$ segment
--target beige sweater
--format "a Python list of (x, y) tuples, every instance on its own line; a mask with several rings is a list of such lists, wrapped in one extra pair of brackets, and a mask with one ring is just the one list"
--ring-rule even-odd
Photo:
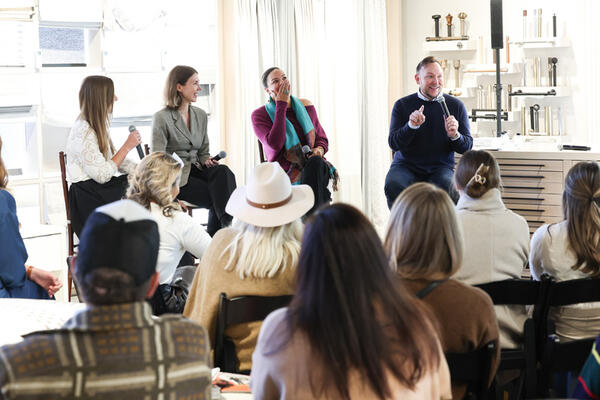
[[(209, 335), (212, 349), (214, 349), (217, 313), (220, 293), (226, 293), (228, 298), (244, 295), (272, 296), (293, 294), (293, 285), (295, 270), (295, 266), (288, 266), (273, 278), (260, 279), (256, 278), (241, 279), (238, 273), (233, 270), (225, 270), (224, 267), (229, 258), (229, 253), (223, 254), (224, 249), (231, 243), (237, 232), (234, 228), (226, 228), (218, 231), (204, 255), (196, 272), (183, 315), (207, 328)], [(232, 325), (224, 331), (234, 342), (237, 356), (240, 362), (239, 370), (251, 370), (251, 358), (255, 347), (262, 322)], [(238, 260), (236, 255), (234, 263)]]

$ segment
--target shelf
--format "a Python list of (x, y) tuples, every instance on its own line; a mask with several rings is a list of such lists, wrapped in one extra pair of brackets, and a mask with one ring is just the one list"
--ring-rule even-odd
[(511, 41), (508, 43), (519, 46), (524, 49), (531, 49), (554, 48), (563, 48), (572, 46), (568, 38), (550, 37), (543, 37), (539, 38), (527, 38), (523, 40), (517, 41)]
[(424, 51), (429, 52), (439, 52), (450, 51), (454, 52), (469, 51), (477, 51), (477, 41), (470, 39), (468, 40), (442, 41), (436, 41), (424, 42), (423, 47)]
[(535, 93), (539, 92), (541, 93), (546, 92), (552, 90), (552, 89), (556, 91), (556, 95), (530, 95), (512, 96), (510, 97), (525, 98), (533, 97), (536, 98), (552, 98), (567, 97), (571, 95), (571, 91), (569, 87), (563, 87), (559, 86), (553, 87), (540, 86), (536, 87), (533, 86), (529, 87), (513, 87), (513, 92), (520, 90), (526, 93), (534, 92)]
[[(496, 76), (496, 64), (466, 64), (462, 72), (466, 74), (468, 73), (480, 75), (485, 76)], [(522, 63), (511, 63), (509, 64), (500, 64), (501, 71), (499, 72), (502, 74), (518, 74), (522, 73)]]

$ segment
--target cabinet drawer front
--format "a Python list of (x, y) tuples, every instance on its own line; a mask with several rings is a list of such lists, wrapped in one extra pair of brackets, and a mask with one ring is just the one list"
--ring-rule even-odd
[(562, 218), (562, 212), (558, 206), (553, 206), (555, 207), (548, 210), (525, 210), (518, 207), (511, 209), (516, 213), (528, 220), (545, 220), (549, 218)]
[(497, 159), (501, 170), (503, 174), (509, 171), (555, 171), (563, 173), (563, 160), (537, 160), (515, 159)]
[(505, 191), (502, 195), (503, 200), (507, 207), (512, 208), (516, 204), (547, 205), (556, 205), (560, 206), (561, 202), (562, 194), (556, 194), (542, 193), (540, 190), (536, 193), (531, 193), (515, 191), (510, 191)]
[(513, 204), (506, 204), (507, 207), (513, 211), (523, 216), (527, 215), (532, 216), (537, 216), (562, 217), (563, 214), (561, 206), (554, 205), (538, 204), (520, 204), (517, 203)]
[(556, 182), (561, 183), (564, 181), (562, 172), (554, 171), (540, 171), (518, 170), (501, 170), (501, 177), (503, 182), (513, 179), (528, 179), (541, 180), (545, 182)]
[(530, 229), (530, 234), (532, 234), (541, 226), (545, 224), (549, 224), (561, 222), (562, 221), (562, 217), (548, 217), (543, 220), (527, 219), (528, 224)]
[(563, 190), (563, 186), (561, 182), (550, 182), (540, 179), (514, 179), (509, 179), (503, 180), (503, 187), (504, 191), (517, 192), (528, 191), (526, 192), (536, 193), (538, 192), (556, 194), (562, 194)]

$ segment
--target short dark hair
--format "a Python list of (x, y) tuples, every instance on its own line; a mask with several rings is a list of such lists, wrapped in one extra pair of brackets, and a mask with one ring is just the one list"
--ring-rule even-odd
[(82, 276), (76, 272), (75, 277), (78, 287), (85, 302), (96, 306), (128, 303), (144, 301), (149, 288), (151, 279), (137, 286), (135, 284), (134, 279), (130, 274), (113, 268), (98, 268)]
[(321, 209), (310, 218), (306, 226), (296, 273), (297, 288), (288, 313), (290, 326), (306, 334), (312, 351), (325, 366), (336, 365), (331, 370), (332, 385), (313, 386), (313, 380), (308, 381), (314, 397), (320, 397), (325, 390), (331, 397), (349, 398), (349, 371), (356, 370), (364, 377), (370, 389), (382, 399), (392, 394), (388, 379), (390, 375), (412, 390), (421, 377), (437, 367), (439, 360), (434, 330), (424, 311), (397, 279), (390, 267), (380, 239), (371, 223), (357, 208), (346, 204), (338, 203)]
[(436, 63), (441, 66), (441, 63), (435, 57), (431, 56), (427, 56), (418, 63), (416, 69), (416, 73), (419, 73), (421, 69), (422, 68), (430, 64), (435, 63)]
[(267, 80), (270, 73), (275, 70), (280, 69), (279, 67), (270, 67), (263, 73), (261, 78), (264, 89), (268, 87), (268, 83)]

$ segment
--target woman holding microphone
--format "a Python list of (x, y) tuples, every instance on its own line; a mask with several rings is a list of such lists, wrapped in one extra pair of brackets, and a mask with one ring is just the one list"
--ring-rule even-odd
[(86, 220), (93, 210), (99, 206), (121, 199), (127, 188), (127, 174), (135, 167), (135, 163), (125, 159), (128, 153), (141, 143), (141, 136), (137, 130), (132, 131), (122, 146), (116, 150), (109, 133), (110, 123), (114, 102), (118, 99), (114, 92), (114, 84), (110, 78), (103, 76), (88, 76), (83, 81), (79, 93), (80, 114), (70, 132), (67, 142), (66, 150), (67, 156), (67, 179), (71, 184), (69, 191), (69, 203), (71, 223), (75, 233), (79, 236)]

